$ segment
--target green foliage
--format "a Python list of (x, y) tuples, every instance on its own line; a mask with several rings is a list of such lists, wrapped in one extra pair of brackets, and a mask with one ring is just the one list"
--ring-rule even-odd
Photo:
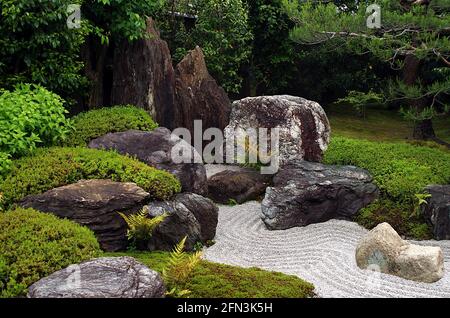
[(165, 200), (181, 190), (180, 182), (174, 176), (167, 172), (158, 170), (132, 158), (120, 155), (116, 153), (82, 148), (55, 148), (38, 149), (32, 156), (26, 157), (13, 161), (11, 172), (0, 183), (0, 191), (4, 196), (4, 205), (8, 206), (31, 194), (38, 194), (57, 187), (73, 183), (83, 179), (109, 179), (120, 182), (133, 182), (148, 192), (153, 199)]
[(180, 289), (180, 286), (186, 283), (193, 271), (200, 262), (202, 254), (200, 251), (190, 255), (185, 253), (184, 250), (185, 244), (187, 237), (184, 237), (174, 248), (170, 256), (167, 267), (162, 272), (163, 278), (168, 289), (167, 296), (179, 298), (185, 297), (191, 293), (191, 291), (187, 289)]
[(141, 242), (145, 242), (149, 240), (152, 236), (154, 229), (166, 219), (167, 214), (160, 215), (154, 218), (149, 218), (148, 213), (145, 208), (136, 214), (126, 215), (120, 212), (119, 211), (119, 215), (124, 219), (128, 226), (127, 236), (129, 240), (135, 241), (136, 243)]
[[(408, 5), (397, 0), (380, 0), (374, 1), (381, 7), (382, 28), (371, 29), (366, 26), (367, 16), (365, 4), (351, 10), (344, 10), (329, 2), (315, 2), (310, 0), (303, 2), (288, 0), (283, 0), (283, 4), (286, 11), (296, 24), (291, 33), (291, 38), (300, 43), (315, 44), (321, 44), (327, 42), (341, 43), (359, 54), (365, 54), (369, 52), (381, 61), (388, 62), (393, 69), (401, 70), (405, 64), (405, 56), (414, 57), (424, 64), (429, 68), (431, 62), (435, 63), (432, 70), (437, 73), (442, 72), (442, 68), (450, 66), (450, 39), (448, 35), (448, 26), (450, 22), (450, 10), (448, 5), (442, 5), (443, 1), (430, 7), (427, 2), (417, 1)], [(448, 111), (448, 107), (443, 96), (450, 94), (450, 81), (448, 77), (440, 78), (436, 76), (425, 81), (421, 78), (424, 74), (423, 69), (421, 74), (408, 74), (413, 77), (403, 84), (399, 81), (394, 89), (389, 90), (391, 99), (405, 102), (417, 109), (413, 112), (408, 112), (409, 117), (416, 121), (423, 120), (435, 115), (437, 111), (423, 110), (413, 103), (424, 98), (432, 99), (428, 108), (438, 107)]]
[(359, 224), (369, 229), (375, 228), (378, 224), (385, 222), (389, 223), (400, 235), (420, 240), (430, 239), (433, 238), (432, 232), (430, 228), (426, 223), (422, 216), (412, 213), (415, 207), (410, 204), (399, 203), (389, 199), (381, 199), (376, 201), (367, 207), (361, 210), (355, 219)]
[[(162, 24), (163, 32), (163, 36), (168, 37), (171, 44), (171, 48), (174, 53), (174, 58), (177, 62), (183, 58), (188, 50), (193, 49), (197, 45), (201, 47), (204, 53), (208, 68), (211, 74), (226, 91), (230, 93), (237, 93), (241, 86), (242, 79), (239, 74), (240, 67), (247, 62), (251, 51), (250, 44), (252, 37), (248, 27), (248, 14), (247, 9), (242, 0), (194, 0), (189, 2), (191, 3), (190, 12), (198, 17), (194, 27), (188, 30), (182, 25), (177, 24), (167, 25)], [(174, 1), (168, 1), (166, 13), (171, 11), (174, 5), (176, 11), (179, 7), (182, 13), (186, 10), (185, 1)], [(167, 17), (160, 20), (167, 20)], [(176, 38), (172, 37), (174, 33)]]
[(404, 143), (386, 143), (357, 140), (340, 137), (334, 137), (325, 155), (325, 164), (352, 165), (366, 169), (370, 172), (381, 192), (381, 199), (361, 211), (356, 220), (365, 227), (372, 228), (382, 222), (388, 222), (401, 234), (420, 239), (431, 238), (430, 232), (422, 216), (414, 212), (417, 201), (417, 194), (422, 192), (425, 187), (430, 184), (448, 184), (450, 180), (450, 153), (426, 147), (414, 146)]
[(55, 216), (38, 212), (31, 209), (18, 209), (0, 214), (0, 262), (0, 291), (2, 297), (8, 297), (21, 296), (26, 292), (26, 288), (38, 280), (72, 264), (78, 263), (99, 256), (101, 252), (99, 245), (93, 233), (88, 229), (68, 220), (59, 219)]
[[(314, 297), (314, 286), (311, 284), (297, 277), (275, 272), (271, 272), (255, 268), (244, 268), (208, 262), (201, 260), (194, 270), (187, 281), (177, 288), (184, 290), (191, 290), (189, 296), (193, 298), (305, 298)], [(157, 271), (162, 272), (169, 262), (170, 257), (170, 253), (164, 252), (138, 252), (134, 253), (111, 253), (110, 256), (131, 256), (139, 260), (151, 268)]]
[(372, 91), (366, 92), (350, 91), (346, 97), (338, 100), (337, 103), (343, 103), (351, 105), (355, 109), (357, 113), (360, 117), (366, 117), (366, 108), (368, 104), (372, 104), (374, 103), (379, 104), (383, 102), (383, 97), (379, 94)]
[(150, 131), (158, 127), (157, 126), (149, 114), (145, 110), (132, 106), (113, 106), (115, 107), (97, 109), (82, 113), (73, 118), (73, 125), (74, 129), (64, 142), (64, 146), (84, 146), (92, 140), (111, 132), (121, 132), (129, 130), (137, 130)]
[(354, 165), (368, 170), (384, 196), (400, 202), (412, 203), (416, 193), (420, 193), (428, 184), (448, 184), (450, 181), (450, 153), (426, 147), (417, 147), (404, 143), (379, 143), (368, 141), (351, 139), (340, 137), (334, 137), (325, 155), (324, 161), (329, 164)]
[[(63, 106), (63, 100), (57, 95), (48, 91), (40, 86), (24, 84), (21, 84), (16, 86), (14, 91), (0, 91), (0, 151), (15, 157), (26, 155), (30, 153), (38, 146), (50, 146), (64, 139), (68, 133), (70, 128), (70, 121), (65, 118), (66, 111)], [(0, 159), (6, 159), (4, 156)]]
[(70, 96), (74, 97), (86, 87), (87, 82), (80, 73), (83, 66), (79, 59), (79, 50), (88, 32), (85, 24), (79, 29), (70, 29), (65, 25), (68, 17), (67, 8), (69, 4), (80, 4), (81, 0), (41, 0), (37, 1), (23, 0), (1, 0), (0, 5), (0, 48), (0, 87), (11, 88), (18, 83), (25, 82), (39, 84), (64, 97)]
[(103, 44), (109, 43), (111, 39), (120, 40), (126, 39), (132, 41), (142, 38), (146, 27), (146, 17), (151, 15), (160, 9), (166, 0), (138, 0), (134, 1), (124, 0), (84, 0), (82, 8), (83, 14), (83, 18), (89, 20), (93, 33), (98, 36)]
[(0, 181), (2, 177), (2, 176), (6, 175), (10, 170), (12, 161), (11, 162), (10, 155), (6, 153), (0, 152)]

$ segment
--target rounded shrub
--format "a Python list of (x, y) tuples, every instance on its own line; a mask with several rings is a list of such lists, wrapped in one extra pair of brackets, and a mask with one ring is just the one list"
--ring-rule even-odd
[(374, 183), (380, 188), (381, 198), (362, 210), (355, 218), (358, 223), (370, 229), (383, 222), (388, 222), (396, 229), (399, 234), (418, 239), (427, 239), (432, 237), (429, 227), (423, 216), (413, 212), (417, 209), (416, 194), (423, 193), (425, 187), (430, 184), (450, 184), (450, 153), (439, 149), (412, 145), (405, 143), (386, 143), (357, 140), (341, 137), (334, 137), (325, 155), (324, 161), (328, 164), (349, 165), (357, 166), (368, 170), (374, 179)]
[(93, 233), (88, 229), (68, 220), (60, 219), (53, 215), (43, 213), (30, 209), (17, 209), (4, 213), (0, 213), (0, 295), (4, 297), (13, 297), (23, 295), (28, 287), (36, 281), (70, 265), (97, 257), (101, 254), (99, 245)]
[(84, 146), (92, 140), (111, 132), (121, 132), (129, 130), (137, 130), (150, 131), (158, 127), (149, 114), (145, 110), (129, 105), (127, 106), (114, 106), (114, 107), (98, 109), (85, 112), (73, 117), (73, 123), (74, 129), (64, 143), (64, 145), (71, 146)]
[(69, 132), (70, 128), (70, 121), (65, 117), (66, 111), (63, 105), (63, 100), (57, 95), (37, 85), (21, 84), (16, 86), (14, 91), (0, 91), (0, 151), (16, 157), (29, 154), (38, 146), (48, 146), (53, 145), (64, 139)]
[(21, 158), (13, 161), (10, 173), (0, 182), (0, 193), (3, 193), (3, 205), (7, 207), (28, 195), (42, 193), (51, 189), (73, 183), (85, 179), (109, 179), (120, 182), (133, 182), (148, 192), (154, 200), (165, 200), (181, 190), (181, 185), (177, 178), (170, 173), (153, 168), (135, 159), (112, 152), (83, 148), (64, 148), (54, 147), (39, 149), (31, 156)]

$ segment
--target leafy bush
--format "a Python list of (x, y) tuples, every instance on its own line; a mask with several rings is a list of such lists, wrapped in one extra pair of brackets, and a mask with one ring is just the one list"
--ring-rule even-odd
[[(271, 272), (255, 268), (242, 268), (234, 266), (224, 265), (201, 260), (186, 281), (178, 287), (181, 290), (191, 290), (189, 296), (193, 298), (308, 298), (314, 296), (314, 286), (311, 284), (295, 276), (288, 275), (281, 273)], [(162, 272), (167, 266), (170, 260), (170, 253), (166, 252), (131, 252), (127, 253), (109, 253), (110, 256), (132, 256), (156, 271)]]
[(26, 292), (26, 288), (38, 280), (72, 264), (78, 263), (99, 256), (101, 252), (99, 245), (93, 233), (88, 229), (68, 220), (60, 219), (53, 215), (41, 213), (31, 209), (18, 209), (0, 214), (0, 256), (0, 288), (1, 296), (6, 297), (20, 296)]
[(64, 144), (68, 146), (84, 146), (92, 140), (111, 132), (121, 132), (134, 129), (136, 130), (150, 131), (158, 127), (157, 125), (145, 110), (132, 106), (114, 106), (116, 107), (98, 109), (79, 114), (73, 118), (74, 131), (68, 137)]
[(450, 153), (433, 148), (415, 146), (405, 143), (384, 143), (350, 139), (342, 137), (334, 137), (326, 154), (324, 160), (327, 164), (354, 165), (366, 169), (370, 172), (381, 193), (381, 199), (362, 210), (356, 219), (360, 224), (371, 229), (381, 222), (389, 222), (400, 234), (420, 239), (431, 238), (430, 231), (423, 217), (419, 215), (414, 215), (417, 194), (422, 193), (425, 187), (430, 184), (450, 184)]
[(132, 158), (120, 155), (114, 152), (108, 152), (99, 150), (80, 148), (55, 148), (45, 148), (36, 150), (32, 156), (26, 157), (13, 161), (11, 171), (0, 183), (0, 193), (3, 193), (5, 206), (9, 206), (28, 195), (41, 193), (53, 188), (73, 183), (83, 179), (108, 179), (121, 182), (133, 182), (148, 192), (154, 199), (165, 200), (181, 190), (180, 182), (174, 176), (167, 172), (158, 170)]
[(65, 118), (66, 111), (63, 106), (63, 100), (57, 95), (39, 86), (26, 84), (21, 84), (16, 86), (14, 91), (0, 91), (0, 152), (4, 152), (16, 157), (28, 154), (38, 146), (50, 146), (65, 138), (69, 131), (70, 121)]
[(128, 239), (134, 242), (134, 244), (145, 244), (152, 236), (154, 229), (161, 223), (162, 223), (167, 216), (167, 214), (160, 215), (154, 218), (149, 218), (148, 213), (144, 207), (139, 213), (129, 215), (129, 216), (119, 212), (119, 214), (124, 220), (127, 224), (128, 228), (127, 235)]

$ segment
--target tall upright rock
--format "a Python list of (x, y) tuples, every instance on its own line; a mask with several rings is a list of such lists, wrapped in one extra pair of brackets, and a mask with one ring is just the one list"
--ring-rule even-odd
[(202, 120), (203, 130), (214, 127), (222, 130), (227, 126), (231, 110), (231, 103), (225, 91), (217, 83), (208, 71), (203, 52), (199, 46), (194, 49), (174, 68), (167, 43), (162, 40), (153, 20), (149, 17), (147, 29), (148, 38), (130, 42), (124, 42), (117, 47), (114, 56), (113, 86), (111, 104), (131, 104), (146, 109), (160, 125), (170, 129), (181, 127), (188, 128), (193, 136), (194, 120)]
[(182, 116), (182, 126), (189, 129), (193, 135), (194, 127), (194, 120), (202, 120), (203, 126), (203, 130), (213, 127), (223, 130), (228, 124), (231, 111), (231, 103), (224, 89), (220, 87), (208, 71), (203, 52), (198, 45), (194, 50), (190, 51), (180, 63), (176, 66), (176, 85), (177, 107)]
[(166, 42), (162, 40), (153, 20), (150, 17), (147, 22), (147, 32), (148, 38), (134, 41), (132, 42), (124, 41), (116, 48), (114, 56), (113, 86), (112, 91), (111, 102), (113, 105), (130, 104), (141, 107), (148, 111), (157, 122), (162, 126), (170, 128), (180, 120), (177, 111), (175, 93), (175, 73), (172, 65), (172, 61), (169, 48)]

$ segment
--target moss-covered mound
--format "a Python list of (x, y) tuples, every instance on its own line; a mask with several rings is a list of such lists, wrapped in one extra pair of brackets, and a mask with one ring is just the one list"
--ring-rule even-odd
[(152, 195), (153, 199), (162, 200), (168, 199), (174, 194), (181, 190), (180, 184), (176, 177), (167, 172), (158, 170), (132, 158), (120, 155), (116, 153), (83, 148), (55, 148), (39, 148), (32, 156), (26, 157), (13, 161), (10, 173), (6, 175), (4, 179), (0, 181), (0, 191), (3, 195), (3, 206), (7, 207), (31, 194), (39, 194), (54, 188), (76, 182), (83, 179), (109, 179), (120, 182), (134, 182)]
[(36, 281), (72, 264), (78, 263), (99, 256), (101, 252), (99, 245), (93, 233), (88, 229), (68, 220), (60, 219), (52, 215), (38, 212), (31, 209), (15, 209), (17, 210), (0, 213), (0, 297), (13, 297), (23, 295), (28, 287)]

